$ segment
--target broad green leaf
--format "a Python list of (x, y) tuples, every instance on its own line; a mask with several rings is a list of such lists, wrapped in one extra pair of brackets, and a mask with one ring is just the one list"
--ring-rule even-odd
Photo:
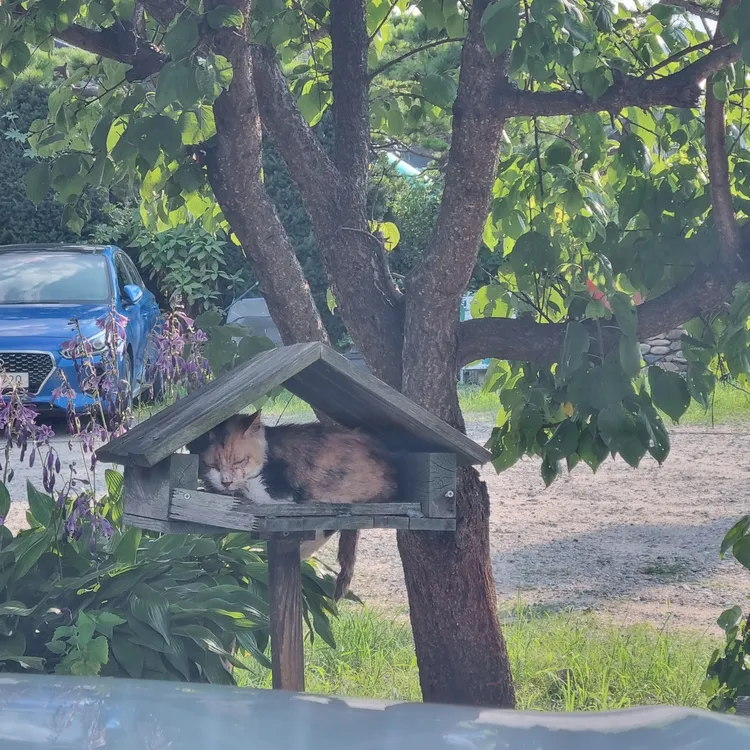
[(158, 77), (155, 98), (155, 106), (161, 111), (178, 101), (186, 108), (190, 108), (200, 100), (201, 94), (197, 86), (193, 67), (187, 59), (179, 62), (169, 62), (162, 69)]
[(186, 57), (197, 45), (199, 41), (199, 32), (198, 23), (190, 18), (182, 17), (170, 27), (165, 36), (163, 42), (164, 47), (167, 53), (176, 61)]
[(122, 634), (118, 631), (113, 636), (111, 642), (112, 651), (115, 658), (120, 665), (127, 673), (131, 678), (140, 679), (143, 675), (145, 656), (144, 648), (133, 643), (129, 636)]
[(36, 564), (41, 556), (47, 551), (54, 540), (55, 535), (52, 529), (41, 529), (25, 536), (16, 551), (15, 564), (9, 577), (8, 582), (9, 587), (17, 581), (23, 578)]
[(541, 470), (541, 474), (546, 487), (550, 486), (560, 473), (560, 467), (559, 463), (548, 456), (545, 456), (542, 462)]
[(745, 515), (727, 532), (721, 544), (720, 553), (723, 556), (737, 541), (750, 533), (750, 515)]
[(609, 454), (609, 450), (607, 446), (603, 441), (598, 433), (594, 434), (589, 427), (581, 433), (579, 443), (576, 452), (579, 457), (595, 472)]
[(732, 553), (735, 559), (744, 567), (750, 570), (750, 536), (744, 536), (734, 543), (732, 549)]
[(125, 564), (135, 564), (137, 557), (137, 553), (142, 534), (141, 530), (134, 527), (127, 529), (118, 543), (114, 553), (116, 561)]
[(548, 165), (568, 164), (572, 157), (572, 150), (569, 144), (561, 140), (557, 140), (545, 150), (545, 159)]
[(0, 526), (3, 525), (10, 509), (11, 500), (9, 491), (6, 485), (0, 480), (0, 519), (2, 519)]
[(25, 180), (27, 193), (29, 198), (35, 205), (39, 205), (44, 199), (51, 185), (51, 174), (50, 163), (42, 162), (37, 164), (26, 173)]
[(573, 373), (580, 369), (586, 362), (590, 344), (590, 337), (585, 327), (579, 321), (571, 321), (567, 326), (563, 344), (559, 368), (559, 376), (562, 382), (567, 382)]
[(105, 113), (99, 121), (92, 132), (91, 137), (91, 144), (92, 148), (95, 152), (106, 151), (109, 132), (113, 121), (113, 117), (109, 113)]
[(497, 0), (487, 7), (482, 16), (481, 25), (486, 47), (493, 56), (498, 56), (508, 49), (517, 36), (520, 26), (520, 3), (516, 0)]
[(33, 485), (30, 480), (27, 480), (27, 497), (30, 511), (33, 517), (41, 526), (46, 527), (50, 525), (51, 520), (55, 505), (54, 499), (48, 495), (40, 492)]
[(423, 94), (428, 101), (437, 106), (447, 110), (451, 108), (455, 99), (457, 91), (457, 85), (453, 78), (445, 74), (438, 74), (430, 73), (422, 81), (422, 88)]
[(126, 620), (110, 612), (101, 612), (96, 615), (96, 630), (101, 633), (106, 637), (111, 640), (114, 634), (113, 632), (114, 628), (127, 622)]
[(599, 432), (610, 450), (617, 453), (630, 465), (636, 468), (647, 451), (647, 444), (637, 427), (634, 417), (620, 404), (615, 403), (608, 406), (600, 411), (597, 420)]
[(656, 407), (668, 415), (673, 421), (678, 422), (687, 410), (690, 403), (690, 394), (685, 380), (676, 373), (669, 372), (657, 366), (651, 366), (648, 371), (649, 383), (652, 399)]
[(728, 632), (738, 627), (743, 617), (743, 613), (741, 607), (735, 606), (724, 611), (718, 618), (717, 623), (723, 631)]
[(93, 639), (88, 645), (87, 652), (88, 657), (99, 664), (107, 664), (109, 659), (109, 650), (107, 637), (99, 636)]
[(579, 432), (578, 428), (574, 422), (570, 420), (565, 420), (559, 424), (550, 440), (543, 447), (545, 457), (552, 462), (556, 462), (561, 460), (576, 452), (579, 441)]
[(77, 636), (77, 640), (80, 647), (83, 647), (90, 642), (94, 634), (96, 626), (95, 620), (85, 612), (80, 611), (76, 620)]
[(220, 5), (210, 10), (206, 15), (206, 20), (209, 26), (214, 29), (229, 28), (241, 28), (244, 23), (244, 16), (238, 9), (228, 5)]
[(584, 92), (594, 101), (598, 99), (609, 89), (613, 82), (612, 74), (610, 70), (600, 67), (585, 73), (581, 74), (581, 85)]
[(624, 372), (631, 378), (635, 377), (640, 371), (642, 362), (639, 342), (637, 339), (623, 334), (620, 337), (618, 344), (619, 361)]
[(156, 632), (160, 634), (166, 643), (170, 643), (171, 639), (169, 624), (169, 608), (167, 603), (164, 599), (148, 598), (144, 598), (137, 596), (132, 596), (130, 608), (133, 615), (136, 619), (151, 626)]
[(321, 118), (330, 100), (330, 92), (323, 87), (320, 83), (314, 82), (305, 93), (301, 95), (297, 102), (299, 110), (309, 125), (314, 126)]

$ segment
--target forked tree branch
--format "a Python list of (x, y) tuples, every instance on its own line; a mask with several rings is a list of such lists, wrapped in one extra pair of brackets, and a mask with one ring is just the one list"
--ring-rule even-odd
[(446, 38), (438, 39), (407, 51), (395, 58), (385, 62), (373, 70), (369, 74), (369, 79), (371, 80), (385, 72), (400, 63), (420, 53), (443, 45), (465, 41), (463, 37), (448, 37)]
[(678, 7), (688, 11), (697, 16), (711, 20), (718, 20), (718, 12), (711, 8), (706, 7), (693, 0), (660, 0), (659, 5)]

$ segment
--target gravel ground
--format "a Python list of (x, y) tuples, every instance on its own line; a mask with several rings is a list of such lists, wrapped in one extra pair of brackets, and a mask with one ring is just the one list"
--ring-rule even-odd
[[(499, 476), (490, 466), (481, 473), (490, 491), (493, 568), (500, 601), (511, 602), (519, 597), (527, 604), (553, 609), (570, 608), (610, 614), (619, 622), (648, 621), (662, 624), (668, 614), (676, 626), (714, 630), (716, 617), (727, 606), (743, 603), (750, 588), (750, 575), (733, 560), (719, 561), (718, 548), (725, 531), (744, 513), (749, 513), (750, 462), (743, 459), (749, 434), (736, 428), (699, 429), (683, 428), (672, 430), (672, 453), (662, 468), (649, 458), (635, 471), (621, 461), (607, 461), (594, 476), (586, 467), (579, 467), (545, 490), (537, 461), (524, 460)], [(363, 532), (353, 589), (369, 604), (394, 609), (406, 606), (405, 588), (393, 530)], [(11, 486), (14, 502), (6, 523), (13, 529), (25, 524), (25, 479), (40, 483), (39, 468), (19, 470)], [(468, 424), (470, 436), (484, 442), (492, 423), (475, 420)], [(66, 437), (55, 438), (64, 464), (81, 455), (69, 451)], [(335, 559), (335, 544), (329, 544), (321, 553), (321, 559), (332, 564)]]

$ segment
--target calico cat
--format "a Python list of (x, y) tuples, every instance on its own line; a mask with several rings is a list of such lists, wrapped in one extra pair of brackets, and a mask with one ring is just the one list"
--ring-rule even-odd
[[(266, 427), (262, 424), (260, 411), (250, 416), (235, 415), (208, 433), (201, 443), (193, 443), (189, 449), (200, 454), (200, 477), (209, 489), (222, 494), (236, 495), (258, 504), (281, 503), (345, 503), (394, 501), (398, 493), (397, 471), (385, 447), (373, 438), (359, 432), (312, 423)], [(341, 598), (347, 591), (352, 579), (358, 535), (358, 531), (342, 531), (338, 551), (340, 570), (337, 580), (335, 599)], [(301, 554), (307, 558), (325, 544), (334, 532), (318, 532), (316, 540), (302, 543)]]

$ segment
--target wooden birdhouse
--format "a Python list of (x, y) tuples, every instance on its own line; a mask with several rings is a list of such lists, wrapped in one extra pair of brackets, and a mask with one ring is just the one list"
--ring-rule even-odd
[[(387, 528), (421, 531), (453, 531), (456, 527), (456, 466), (485, 464), (491, 457), (489, 452), (391, 387), (358, 368), (324, 344), (312, 343), (277, 348), (263, 353), (160, 412), (96, 451), (99, 461), (124, 466), (124, 520), (129, 525), (165, 533), (223, 533), (229, 531), (249, 531), (269, 541), (270, 607), (274, 687), (303, 691), (301, 592), (299, 544), (315, 537), (316, 531)], [(375, 436), (401, 457), (398, 502), (342, 504), (254, 504), (241, 498), (201, 491), (198, 478), (198, 456), (180, 452), (184, 447), (281, 386), (345, 428), (358, 428)]]

